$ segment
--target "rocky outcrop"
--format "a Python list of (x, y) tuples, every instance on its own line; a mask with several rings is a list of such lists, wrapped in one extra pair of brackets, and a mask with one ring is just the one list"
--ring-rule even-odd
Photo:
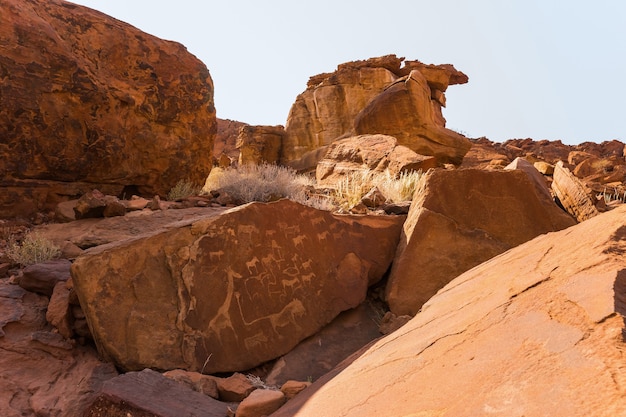
[(284, 126), (251, 126), (247, 125), (240, 128), (237, 139), (236, 146), (240, 153), (238, 161), (240, 165), (247, 164), (254, 164), (259, 165), (264, 163), (273, 164), (277, 164), (279, 160), (282, 143), (284, 135)]
[(227, 158), (233, 161), (238, 161), (239, 157), (239, 151), (236, 146), (237, 139), (240, 129), (248, 124), (242, 122), (226, 119), (221, 119), (217, 118), (217, 131), (213, 147), (213, 152), (214, 164), (223, 165), (219, 162), (225, 158)]
[(399, 239), (402, 217), (388, 216), (341, 216), (303, 206), (286, 199), (271, 204), (253, 203), (202, 219), (178, 224), (165, 230), (112, 245), (98, 246), (74, 261), (72, 268), (74, 285), (100, 353), (123, 369), (138, 370), (147, 367), (158, 369), (184, 369), (209, 373), (246, 370), (286, 353), (302, 340), (313, 334), (343, 311), (357, 306), (364, 300), (368, 286), (380, 280), (389, 266)]
[[(450, 156), (453, 162), (458, 162), (458, 157), (469, 149), (469, 143), (459, 135), (444, 128), (445, 122), (441, 114), (441, 106), (445, 105), (444, 92), (449, 85), (467, 82), (467, 76), (448, 65), (426, 65), (416, 61), (406, 61), (393, 55), (341, 64), (334, 73), (318, 75), (310, 78), (306, 91), (299, 95), (290, 111), (285, 128), (286, 132), (280, 162), (300, 170), (312, 169), (323, 156), (323, 148), (339, 138), (353, 135), (355, 131), (355, 119), (367, 106), (371, 110), (363, 115), (358, 134), (374, 133), (391, 134), (388, 128), (400, 117), (396, 110), (402, 110), (408, 119), (402, 121), (402, 127), (410, 127), (409, 134), (401, 134), (400, 143), (412, 149), (432, 150), (434, 145), (424, 146), (426, 142), (443, 142), (447, 145), (455, 139), (459, 149), (449, 149), (445, 154), (437, 147), (438, 156), (445, 160)], [(418, 71), (421, 77), (416, 74), (411, 78), (426, 82), (415, 89), (416, 95), (407, 103), (398, 96), (392, 97), (387, 93), (373, 108), (370, 102), (399, 80), (409, 75), (412, 70)], [(389, 119), (385, 119), (383, 112), (389, 114)], [(368, 115), (377, 114), (376, 120)], [(393, 133), (403, 133), (395, 129)], [(424, 112), (418, 114), (413, 111)]]
[(563, 162), (559, 161), (555, 166), (551, 188), (563, 207), (580, 222), (587, 220), (595, 216), (599, 213), (595, 206), (594, 202), (590, 196), (590, 190), (564, 166)]
[(370, 101), (366, 107), (356, 116), (354, 126), (356, 134), (375, 133), (385, 134), (396, 137), (399, 143), (413, 150), (418, 154), (434, 156), (440, 164), (449, 163), (460, 165), (471, 144), (464, 136), (445, 128), (445, 121), (441, 113), (441, 105), (445, 104), (434, 99), (432, 90), (424, 74), (418, 70), (414, 70), (407, 76), (399, 79)]
[(202, 184), (211, 169), (211, 152), (216, 125), (212, 80), (206, 66), (178, 43), (158, 39), (120, 21), (88, 8), (57, 0), (36, 0), (30, 1), (0, 0), (0, 44), (9, 45), (0, 56), (0, 137), (4, 138), (0, 152), (0, 216), (24, 215), (52, 208), (60, 201), (76, 197), (95, 187), (107, 194), (121, 195), (125, 188), (135, 193), (165, 195), (181, 178)]
[(386, 291), (390, 310), (397, 315), (416, 314), (422, 305), (440, 289), (458, 275), (487, 260), (538, 235), (572, 226), (575, 222), (541, 191), (529, 176), (523, 171), (435, 170), (422, 177), (407, 219), (389, 278)]
[(387, 170), (394, 177), (403, 172), (412, 170), (416, 171), (420, 170), (424, 171), (436, 167), (437, 163), (434, 157), (427, 157), (419, 155), (406, 147), (399, 144), (395, 137), (384, 135), (361, 135), (335, 141), (330, 145), (326, 154), (319, 162), (316, 169), (316, 176), (317, 184), (321, 186), (336, 184), (347, 174), (352, 172), (373, 171), (382, 173)]
[(625, 358), (624, 331), (626, 272), (626, 226), (624, 222), (626, 207), (621, 207), (565, 230), (541, 236), (515, 248), (461, 275), (434, 296), (408, 324), (375, 344), (323, 385), (315, 383), (271, 417), (346, 416), (401, 416), (416, 415), (459, 416), (510, 415), (539, 416), (616, 416), (626, 409), (626, 391), (622, 369)]

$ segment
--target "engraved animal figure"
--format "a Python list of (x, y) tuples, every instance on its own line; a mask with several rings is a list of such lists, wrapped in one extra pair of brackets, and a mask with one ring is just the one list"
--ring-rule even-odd
[(327, 231), (325, 231), (321, 233), (317, 233), (317, 237), (318, 241), (326, 240), (327, 238), (330, 234), (330, 232), (326, 230)]
[(305, 235), (299, 235), (293, 238), (292, 237), (293, 244), (294, 242), (294, 247), (296, 247), (297, 248), (299, 246), (303, 247), (303, 244), (304, 240), (308, 237)]
[(255, 255), (251, 260), (246, 262), (246, 266), (248, 270), (251, 275), (253, 274), (253, 271), (258, 274), (258, 263), (260, 262), (258, 258)]
[(308, 259), (307, 261), (301, 263), (301, 267), (305, 270), (307, 269), (311, 269), (313, 260), (312, 259)]
[(210, 261), (216, 261), (214, 260), (220, 261), (222, 256), (224, 255), (224, 251), (222, 250), (218, 250), (220, 251), (210, 251), (209, 253)]
[(300, 277), (303, 283), (310, 284), (311, 280), (316, 277), (316, 274), (312, 272), (311, 273), (304, 275), (303, 275)]

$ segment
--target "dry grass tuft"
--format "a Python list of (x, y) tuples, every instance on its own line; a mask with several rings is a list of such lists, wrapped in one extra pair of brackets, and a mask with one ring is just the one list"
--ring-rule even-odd
[(12, 261), (21, 265), (26, 266), (58, 258), (60, 254), (60, 248), (51, 241), (35, 232), (28, 232), (19, 244), (14, 238), (9, 238), (8, 246), (6, 254)]

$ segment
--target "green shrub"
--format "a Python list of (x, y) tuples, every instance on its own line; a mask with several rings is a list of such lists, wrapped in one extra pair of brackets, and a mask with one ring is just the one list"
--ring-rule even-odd
[(59, 257), (60, 253), (60, 248), (51, 241), (35, 232), (31, 232), (26, 234), (20, 243), (11, 238), (8, 243), (7, 256), (14, 262), (26, 266), (50, 260)]
[(184, 180), (180, 180), (170, 191), (167, 196), (168, 201), (174, 201), (181, 200), (193, 195), (197, 195), (201, 192), (201, 188), (193, 184), (192, 182)]

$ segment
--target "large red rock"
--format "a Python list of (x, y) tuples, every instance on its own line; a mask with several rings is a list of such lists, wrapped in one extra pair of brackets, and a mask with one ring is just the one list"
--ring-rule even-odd
[(440, 289), (458, 275), (487, 260), (538, 235), (572, 226), (576, 222), (555, 204), (533, 181), (528, 174), (520, 170), (506, 171), (485, 171), (469, 169), (465, 170), (434, 170), (422, 177), (407, 219), (389, 278), (386, 291), (390, 310), (397, 315), (416, 314), (422, 305)]
[(375, 344), (314, 393), (315, 384), (275, 413), (271, 417), (347, 416), (500, 416), (553, 417), (619, 416), (626, 410), (626, 379), (623, 369), (626, 353), (624, 338), (626, 299), (626, 207), (621, 207), (565, 230), (540, 236), (505, 253), (461, 275), (434, 296), (408, 324)]
[(392, 216), (348, 216), (334, 215), (286, 200), (273, 203), (253, 203), (217, 214), (211, 211), (201, 220), (182, 222), (167, 229), (114, 244), (95, 247), (74, 261), (72, 268), (74, 286), (101, 354), (123, 369), (136, 370), (145, 368), (194, 370), (206, 373), (244, 371), (287, 353), (302, 340), (318, 331), (341, 312), (359, 305), (365, 298), (368, 286), (380, 280), (390, 265), (399, 237), (403, 218)]
[(120, 21), (91, 9), (60, 0), (0, 0), (0, 44), (4, 45), (0, 57), (0, 135), (3, 145), (0, 151), (0, 216), (24, 215), (37, 210), (54, 208), (55, 203), (78, 196), (95, 187), (107, 194), (121, 194), (125, 187), (135, 193), (164, 195), (182, 178), (201, 184), (211, 170), (211, 154), (216, 125), (212, 80), (206, 66), (178, 43), (159, 39)]
[[(418, 143), (451, 141), (443, 138), (448, 133), (459, 141), (466, 152), (470, 144), (453, 132), (439, 129), (446, 125), (440, 110), (445, 104), (444, 92), (449, 85), (468, 82), (468, 77), (450, 65), (427, 65), (417, 61), (407, 61), (393, 55), (340, 64), (335, 72), (316, 75), (309, 80), (306, 90), (298, 96), (290, 111), (286, 125), (280, 162), (300, 170), (314, 169), (317, 163), (324, 155), (326, 146), (340, 138), (354, 135), (357, 115), (374, 99), (400, 78), (407, 76), (413, 70), (418, 71), (427, 84), (412, 98), (410, 111), (425, 112), (419, 114), (411, 113), (408, 120), (402, 121), (401, 126), (406, 127), (410, 125), (410, 134), (406, 135), (399, 129), (395, 129), (401, 144), (415, 150)], [(361, 123), (362, 129), (357, 129), (358, 134), (379, 133), (393, 135), (387, 128), (397, 121), (397, 107), (403, 106), (404, 101), (396, 102), (400, 97), (378, 101), (377, 112), (381, 117), (369, 124)], [(463, 151), (454, 151), (454, 162)], [(383, 112), (389, 112), (392, 119), (384, 119)], [(419, 145), (419, 149), (435, 149), (432, 144), (427, 147)], [(419, 139), (413, 134), (418, 132), (427, 136)], [(442, 154), (441, 149), (437, 147), (438, 154)]]

